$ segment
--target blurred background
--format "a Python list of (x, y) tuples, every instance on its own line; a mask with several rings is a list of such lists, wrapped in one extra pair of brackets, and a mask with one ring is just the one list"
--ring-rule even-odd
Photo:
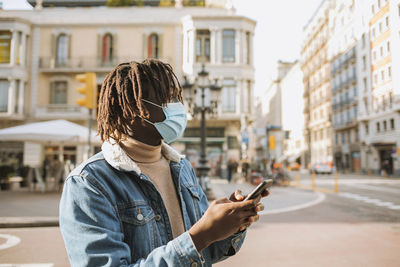
[[(286, 266), (400, 266), (396, 252), (400, 247), (399, 225), (400, 213), (400, 78), (395, 74), (400, 72), (400, 0), (285, 0), (279, 1), (227, 0), (2, 0), (0, 8), (0, 227), (0, 266), (21, 266), (34, 263), (38, 266), (69, 266), (57, 225), (58, 203), (63, 182), (70, 171), (86, 159), (101, 150), (101, 141), (95, 133), (98, 95), (103, 79), (118, 63), (155, 58), (171, 64), (182, 86), (189, 120), (184, 135), (171, 145), (190, 160), (209, 199), (230, 195), (238, 187), (247, 193), (263, 179), (271, 178), (275, 181), (269, 198), (263, 201), (267, 208), (258, 224), (249, 230), (248, 239), (238, 255), (218, 265)], [(379, 240), (371, 239), (371, 231)]]

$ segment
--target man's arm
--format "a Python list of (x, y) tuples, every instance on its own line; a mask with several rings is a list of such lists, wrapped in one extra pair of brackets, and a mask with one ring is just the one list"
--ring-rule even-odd
[(70, 262), (72, 266), (159, 266), (187, 266), (194, 262), (198, 262), (199, 267), (203, 261), (202, 257), (197, 251), (188, 232), (186, 232), (164, 245), (153, 250), (145, 259), (141, 259), (134, 263), (131, 260), (131, 252), (129, 246), (123, 242), (124, 238), (121, 221), (115, 208), (107, 197), (105, 192), (100, 188), (98, 184), (91, 183), (89, 177), (73, 176), (66, 181), (63, 192), (60, 204), (60, 227)]

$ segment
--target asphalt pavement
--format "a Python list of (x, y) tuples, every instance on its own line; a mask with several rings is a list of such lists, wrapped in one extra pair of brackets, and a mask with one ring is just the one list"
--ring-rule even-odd
[[(20, 188), (15, 190), (0, 191), (0, 228), (36, 227), (53, 226), (58, 226), (58, 208), (61, 192), (31, 192), (26, 188)], [(264, 214), (277, 213), (294, 210), (316, 204), (323, 200), (323, 194), (309, 190), (280, 187), (274, 187), (270, 189), (271, 196), (262, 200), (266, 208), (263, 212)], [(211, 187), (214, 194), (217, 198), (223, 197), (227, 197), (237, 189), (240, 189), (245, 194), (249, 193), (256, 186), (246, 183), (229, 183), (224, 179), (211, 179)]]

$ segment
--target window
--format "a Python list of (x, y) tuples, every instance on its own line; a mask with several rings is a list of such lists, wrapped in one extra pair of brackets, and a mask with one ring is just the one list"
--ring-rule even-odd
[(102, 39), (102, 63), (109, 63), (112, 61), (113, 53), (113, 38), (111, 34), (109, 33), (108, 33), (104, 35)]
[(69, 51), (68, 44), (69, 43), (68, 36), (65, 34), (61, 34), (57, 37), (56, 56), (56, 60), (57, 66), (64, 66), (67, 64), (68, 60)]
[(210, 31), (208, 30), (197, 30), (196, 33), (196, 61), (199, 62), (209, 62), (210, 60)]
[(227, 79), (223, 81), (222, 98), (222, 110), (225, 112), (235, 112), (236, 110), (236, 84), (234, 80), (232, 79)]
[(383, 29), (382, 25), (382, 22), (380, 22), (379, 25), (379, 33), (382, 33), (382, 27)]
[(380, 49), (380, 55), (382, 58), (383, 54), (383, 46), (381, 46)]
[(381, 72), (381, 81), (384, 82), (385, 78), (385, 74), (384, 76), (385, 73), (383, 69)]
[(376, 1), (378, 2), (378, 9), (382, 8), (381, 7), (381, 1), (380, 0)]
[(387, 52), (390, 53), (390, 41), (388, 41), (387, 44)]
[(372, 31), (372, 35), (375, 39), (376, 31), (375, 33), (375, 28), (373, 28)]
[(67, 81), (56, 81), (51, 83), (50, 94), (50, 98), (49, 103), (52, 104), (67, 104)]
[(357, 128), (355, 131), (355, 141), (358, 142), (359, 142), (359, 132)]
[(395, 123), (394, 119), (390, 119), (390, 126), (391, 130), (395, 130)]
[(367, 78), (365, 77), (364, 76), (363, 81), (364, 91), (367, 91), (368, 90), (367, 85)]
[(10, 63), (10, 59), (11, 41), (11, 32), (9, 31), (0, 31), (0, 63)]
[(391, 66), (388, 66), (388, 77), (391, 78)]
[(365, 48), (366, 43), (365, 34), (364, 32), (362, 35), (362, 48)]
[(367, 124), (365, 124), (365, 132), (368, 136), (369, 132), (369, 125)]
[(372, 14), (375, 14), (375, 6), (373, 4), (371, 7)]
[(389, 27), (389, 19), (388, 15), (385, 19), (386, 28), (387, 27)]
[(374, 84), (377, 84), (377, 81), (378, 77), (376, 73), (374, 76)]
[(154, 33), (148, 36), (147, 45), (147, 54), (148, 58), (155, 58), (155, 59), (159, 58), (159, 36), (156, 34)]
[(378, 122), (377, 121), (376, 126), (377, 132), (380, 132), (380, 123)]
[(373, 51), (373, 59), (376, 60), (376, 51)]
[(233, 30), (224, 30), (223, 33), (223, 62), (234, 62), (235, 60), (235, 31)]
[(385, 119), (383, 122), (383, 131), (386, 131), (387, 129), (387, 122)]
[(335, 142), (337, 146), (339, 143), (339, 136), (337, 132), (335, 136)]
[(362, 64), (363, 70), (366, 70), (367, 63), (366, 62), (366, 58), (365, 54), (362, 58)]
[(341, 132), (341, 137), (342, 141), (341, 139), (343, 145), (344, 144), (346, 143), (346, 139), (345, 134), (344, 132)]
[(15, 101), (14, 108), (14, 113), (16, 114), (18, 113), (19, 99), (20, 96), (19, 95), (20, 90), (19, 92), (21, 82), (20, 80), (16, 80), (15, 82), (14, 95), (15, 93), (14, 97)]
[(393, 103), (393, 92), (389, 92), (389, 107), (392, 107)]
[(0, 80), (0, 112), (8, 112), (8, 108), (9, 90), (10, 84), (8, 80)]

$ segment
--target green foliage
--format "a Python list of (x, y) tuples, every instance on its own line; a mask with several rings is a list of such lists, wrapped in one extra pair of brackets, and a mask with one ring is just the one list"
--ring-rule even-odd
[(128, 6), (132, 6), (134, 3), (134, 1), (132, 0), (107, 0), (106, 5), (106, 6), (115, 7)]

